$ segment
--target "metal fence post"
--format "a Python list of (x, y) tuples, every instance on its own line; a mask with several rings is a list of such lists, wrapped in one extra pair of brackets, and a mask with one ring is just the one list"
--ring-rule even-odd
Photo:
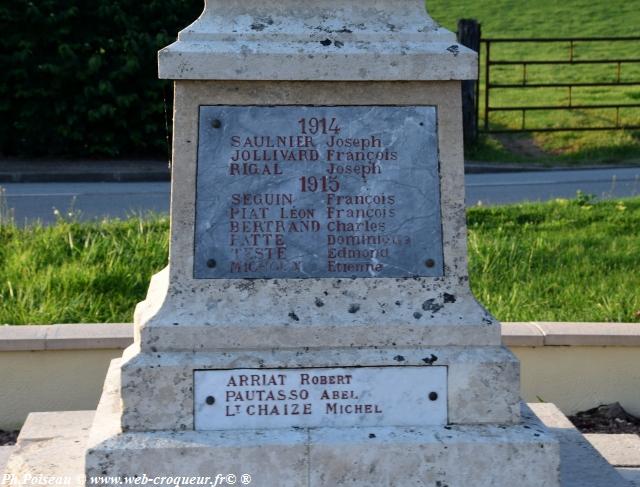
[[(476, 143), (478, 136), (478, 112), (477, 108), (478, 100), (478, 87), (479, 80), (462, 81), (463, 132), (464, 130), (464, 141), (467, 145)], [(473, 19), (460, 19), (458, 22), (458, 42), (463, 45), (479, 53), (480, 51), (481, 31), (481, 27), (477, 20)]]

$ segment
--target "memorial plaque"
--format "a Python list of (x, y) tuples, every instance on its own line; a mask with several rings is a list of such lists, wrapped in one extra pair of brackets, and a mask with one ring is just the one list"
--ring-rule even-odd
[(436, 107), (426, 106), (201, 106), (200, 110), (197, 179), (194, 278), (318, 278), (442, 276), (443, 265)]
[(439, 425), (447, 424), (447, 366), (396, 366), (392, 367), (357, 367), (335, 368), (208, 370), (194, 372), (195, 430), (253, 429), (299, 427), (404, 426)]

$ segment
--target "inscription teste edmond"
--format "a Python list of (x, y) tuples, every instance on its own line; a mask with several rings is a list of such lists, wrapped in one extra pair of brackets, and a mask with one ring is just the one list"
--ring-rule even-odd
[(201, 106), (200, 111), (197, 178), (194, 273), (196, 278), (249, 278), (390, 277), (442, 276), (443, 268), (436, 110), (429, 106), (394, 107), (386, 106)]

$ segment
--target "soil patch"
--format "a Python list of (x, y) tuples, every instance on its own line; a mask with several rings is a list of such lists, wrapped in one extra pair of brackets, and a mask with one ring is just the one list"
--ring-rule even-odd
[(515, 154), (535, 159), (542, 160), (549, 157), (549, 154), (542, 149), (535, 141), (532, 137), (523, 135), (500, 134), (496, 134), (495, 137), (503, 145), (505, 149)]
[(6, 431), (0, 430), (0, 446), (6, 446), (15, 444), (19, 433), (19, 430), (11, 431)]
[(569, 420), (583, 433), (631, 434), (640, 434), (640, 419), (626, 412), (619, 403), (608, 404), (569, 416)]

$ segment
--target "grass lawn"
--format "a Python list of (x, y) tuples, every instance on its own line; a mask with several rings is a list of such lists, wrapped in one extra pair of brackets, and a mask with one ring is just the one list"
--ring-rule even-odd
[[(587, 196), (574, 200), (557, 200), (551, 203), (470, 209), (468, 215), (471, 286), (479, 300), (502, 321), (546, 320), (551, 321), (640, 321), (640, 271), (640, 198), (593, 203)], [(154, 216), (146, 219), (114, 220), (92, 223), (81, 223), (63, 220), (51, 227), (34, 226), (23, 230), (9, 224), (0, 226), (0, 323), (17, 324), (41, 324), (75, 322), (131, 322), (134, 305), (145, 297), (150, 276), (164, 266), (167, 258), (168, 217)]]
[[(482, 0), (451, 2), (428, 0), (427, 5), (431, 16), (455, 32), (458, 18), (475, 18), (482, 23), (483, 37), (490, 38), (639, 36), (637, 26), (640, 22), (640, 9), (638, 3), (616, 0), (595, 2), (586, 0), (550, 1)], [(572, 165), (629, 162), (640, 163), (640, 131), (541, 133), (484, 137), (476, 147), (469, 148), (467, 157), (477, 160), (503, 162), (537, 162)], [(615, 82), (617, 78), (617, 64), (601, 65), (527, 66), (527, 82)], [(527, 113), (527, 127), (556, 126), (599, 126), (616, 124), (616, 109), (561, 111), (531, 111)], [(491, 106), (522, 106), (567, 105), (569, 101), (569, 88), (501, 89), (491, 93)], [(566, 60), (570, 56), (568, 43), (556, 44), (533, 43), (492, 45), (492, 60)], [(571, 94), (572, 104), (640, 103), (640, 85), (635, 86), (574, 88)], [(576, 43), (574, 59), (640, 59), (640, 41), (594, 44)], [(494, 66), (491, 71), (492, 81), (502, 83), (520, 83), (523, 78), (523, 66)], [(495, 128), (518, 128), (521, 122), (521, 112), (493, 112), (489, 124)], [(622, 63), (620, 81), (640, 82), (640, 63)], [(621, 124), (640, 125), (640, 107), (620, 110)], [(484, 73), (481, 79), (481, 93), (484, 88)], [(480, 97), (480, 106), (484, 108), (484, 98)]]
[(151, 275), (166, 265), (168, 250), (168, 217), (155, 216), (147, 219), (134, 218), (124, 221), (115, 220), (93, 223), (81, 223), (59, 220), (58, 224), (49, 227), (35, 226), (23, 229), (10, 225), (0, 226), (0, 323), (17, 324), (40, 324), (86, 322), (131, 322), (134, 305), (145, 297)]
[(495, 316), (504, 321), (604, 321), (639, 322), (640, 315), (640, 198), (593, 203), (587, 196), (573, 200), (556, 200), (550, 203), (507, 206), (491, 208), (474, 208), (468, 211), (470, 273), (472, 288), (476, 296)]

